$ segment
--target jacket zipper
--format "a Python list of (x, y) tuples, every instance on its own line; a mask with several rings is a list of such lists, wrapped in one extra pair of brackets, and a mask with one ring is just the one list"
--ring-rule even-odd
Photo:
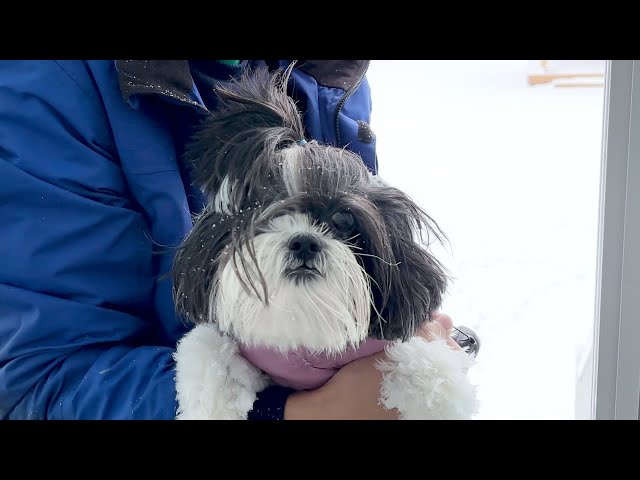
[(368, 70), (370, 64), (370, 60), (367, 60), (364, 68), (358, 78), (355, 84), (350, 87), (345, 93), (337, 104), (334, 116), (334, 122), (336, 137), (337, 146), (342, 148), (342, 141), (340, 131), (339, 119), (339, 115), (346, 102), (351, 95), (355, 92), (360, 85), (364, 79)]

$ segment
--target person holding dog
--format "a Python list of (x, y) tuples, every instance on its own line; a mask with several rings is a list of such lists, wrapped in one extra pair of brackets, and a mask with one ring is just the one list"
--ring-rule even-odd
[[(173, 419), (177, 413), (173, 355), (177, 340), (190, 328), (176, 316), (168, 276), (173, 258), (162, 249), (177, 245), (190, 229), (192, 216), (203, 208), (203, 199), (181, 159), (185, 146), (199, 120), (217, 105), (212, 86), (241, 74), (247, 68), (264, 65), (272, 69), (287, 67), (291, 61), (168, 60), (68, 61), (0, 61), (0, 248), (5, 260), (0, 271), (0, 419)], [(303, 111), (308, 138), (345, 147), (360, 155), (370, 171), (377, 173), (374, 133), (370, 127), (371, 93), (366, 77), (367, 61), (304, 61), (295, 66), (290, 84), (291, 93)], [(259, 394), (248, 419), (395, 419), (398, 414), (377, 404), (381, 374), (374, 366), (384, 353), (358, 359), (341, 369), (329, 382), (314, 391), (298, 392), (271, 386)], [(419, 334), (429, 341), (443, 336), (455, 350), (461, 348), (450, 339), (452, 321), (447, 315), (438, 315)]]

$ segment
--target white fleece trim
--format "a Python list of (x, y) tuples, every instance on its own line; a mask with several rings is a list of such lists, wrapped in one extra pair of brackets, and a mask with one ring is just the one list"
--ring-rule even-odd
[(267, 379), (259, 370), (250, 364), (240, 355), (237, 344), (230, 337), (221, 335), (215, 326), (208, 324), (200, 324), (187, 333), (179, 342), (174, 357), (176, 364), (176, 384), (178, 405), (177, 420), (202, 419), (246, 419), (256, 399), (256, 393), (266, 387)]
[(457, 420), (470, 419), (477, 412), (478, 406), (476, 395), (476, 388), (470, 381), (466, 373), (473, 364), (473, 360), (466, 352), (453, 350), (442, 340), (429, 342), (417, 336), (406, 342), (393, 343), (386, 349), (388, 360), (379, 362), (378, 368), (383, 374), (383, 381), (381, 387), (381, 401), (387, 409), (397, 408), (401, 418), (408, 420)]

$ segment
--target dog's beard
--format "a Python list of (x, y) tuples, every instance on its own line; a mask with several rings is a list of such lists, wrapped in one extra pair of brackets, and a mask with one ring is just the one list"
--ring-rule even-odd
[[(285, 351), (303, 347), (312, 351), (338, 353), (350, 346), (357, 346), (368, 334), (372, 301), (367, 275), (349, 246), (334, 237), (327, 228), (317, 224), (306, 214), (288, 214), (273, 219), (265, 229), (253, 239), (253, 246), (246, 245), (233, 254), (224, 253), (215, 287), (211, 290), (209, 310), (222, 331), (231, 334), (244, 344), (266, 346)], [(310, 259), (303, 260), (294, 255), (290, 246), (301, 235), (306, 236), (318, 244), (320, 251)], [(240, 256), (249, 257), (249, 248), (253, 249), (255, 261), (241, 261)]]

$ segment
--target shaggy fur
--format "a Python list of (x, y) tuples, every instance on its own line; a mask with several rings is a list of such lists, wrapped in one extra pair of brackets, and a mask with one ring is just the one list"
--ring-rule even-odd
[(257, 369), (244, 360), (239, 354), (237, 345), (231, 338), (221, 335), (216, 327), (202, 323), (193, 329), (178, 344), (175, 356), (177, 360), (176, 379), (178, 410), (177, 418), (182, 420), (199, 419), (219, 419), (224, 420), (245, 419), (255, 400), (256, 394), (268, 385), (268, 379)]
[[(410, 340), (441, 302), (448, 282), (441, 264), (428, 252), (430, 238), (441, 239), (441, 233), (434, 221), (403, 192), (370, 173), (357, 155), (343, 149), (304, 140), (303, 119), (285, 90), (291, 70), (274, 74), (258, 69), (218, 89), (221, 107), (200, 128), (187, 152), (187, 159), (194, 170), (194, 177), (209, 199), (209, 205), (194, 221), (194, 227), (177, 253), (174, 266), (174, 296), (178, 312), (199, 326), (181, 342), (176, 353), (178, 392), (182, 418), (244, 418), (256, 391), (263, 386), (257, 371), (239, 356), (234, 343), (270, 347), (285, 353), (298, 347), (332, 355), (357, 346), (369, 336), (394, 342), (389, 351), (390, 363), (384, 365), (385, 381), (381, 394), (385, 404), (401, 410), (406, 417), (465, 417), (466, 400), (447, 399), (448, 395), (466, 395), (460, 358)], [(455, 386), (450, 388), (429, 389), (441, 384)]]
[(387, 360), (379, 363), (379, 368), (383, 373), (383, 380), (381, 388), (381, 401), (387, 409), (397, 408), (402, 419), (443, 420), (458, 420), (469, 419), (471, 414), (477, 410), (475, 387), (468, 381), (466, 373), (473, 363), (472, 358), (463, 351), (453, 351), (442, 338), (430, 343), (418, 336), (404, 343), (396, 343), (387, 348)]

